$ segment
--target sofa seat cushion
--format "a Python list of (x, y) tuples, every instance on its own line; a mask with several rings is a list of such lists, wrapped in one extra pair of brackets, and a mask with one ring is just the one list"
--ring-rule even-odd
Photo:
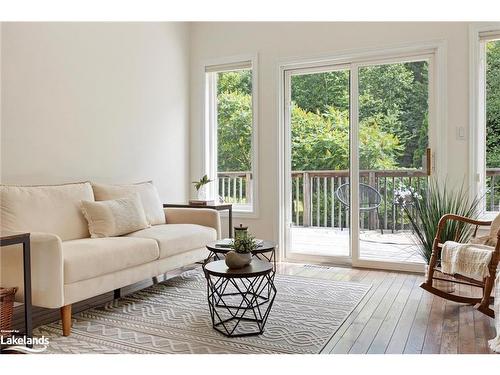
[(208, 243), (217, 240), (217, 231), (209, 227), (193, 224), (161, 224), (125, 235), (129, 237), (153, 239), (157, 241), (160, 249), (160, 259), (192, 250), (205, 247)]
[(91, 238), (68, 241), (63, 242), (64, 274), (64, 280), (65, 284), (73, 283), (78, 281), (85, 280), (119, 271), (153, 261), (159, 259), (159, 248), (156, 241), (145, 238), (109, 237), (105, 238)]

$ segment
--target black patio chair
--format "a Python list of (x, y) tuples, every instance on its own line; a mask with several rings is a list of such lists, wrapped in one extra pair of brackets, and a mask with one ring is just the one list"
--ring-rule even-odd
[[(366, 212), (376, 210), (380, 229), (382, 235), (383, 233), (382, 220), (380, 215), (379, 208), (382, 202), (382, 197), (378, 190), (371, 186), (360, 182), (359, 187), (359, 193), (360, 197), (359, 202), (359, 206), (360, 211)], [(336, 195), (340, 202), (345, 206), (347, 211), (349, 210), (350, 202), (350, 183), (344, 183), (338, 187), (336, 191)], [(343, 222), (341, 219), (341, 230), (343, 230)]]

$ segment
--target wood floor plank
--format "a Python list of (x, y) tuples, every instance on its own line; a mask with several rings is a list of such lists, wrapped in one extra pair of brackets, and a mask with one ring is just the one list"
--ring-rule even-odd
[(371, 296), (368, 302), (363, 307), (363, 308), (351, 324), (344, 333), (338, 342), (333, 348), (331, 352), (344, 354), (348, 353), (357, 340), (364, 328), (383, 298), (390, 289), (392, 285), (396, 280), (398, 275), (395, 273), (389, 273), (376, 290)]
[(377, 307), (359, 335), (349, 352), (353, 354), (363, 354), (367, 352), (374, 339), (379, 331), (380, 328), (384, 322), (399, 294), (403, 286), (406, 282), (409, 276), (404, 274), (400, 274), (385, 295), (379, 302)]
[(440, 352), (442, 354), (458, 354), (459, 329), (459, 309), (460, 305), (454, 302), (450, 301), (446, 301), (445, 310), (443, 318), (442, 333)]
[(441, 342), (443, 327), (444, 311), (445, 313), (446, 302), (444, 299), (435, 296), (432, 303), (431, 311), (426, 331), (425, 336), (424, 344), (422, 349), (422, 353), (426, 354), (439, 353), (441, 348)]
[[(473, 306), (467, 305), (460, 305), (459, 308), (459, 322), (458, 349), (458, 353), (471, 354), (476, 353), (475, 348), (474, 325)], [(467, 296), (471, 296), (471, 287), (466, 285), (459, 285), (459, 291), (462, 295)]]
[(491, 352), (488, 346), (488, 340), (495, 336), (490, 333), (490, 318), (482, 313), (474, 309), (473, 313), (474, 321), (475, 344), (475, 349), (476, 353), (481, 354), (491, 353)]
[(428, 321), (429, 319), (433, 301), (433, 295), (427, 292), (422, 289), (422, 293), (414, 320), (409, 334), (406, 342), (405, 347), (403, 354), (414, 354), (421, 353), (423, 348)]
[(421, 276), (415, 276), (411, 287), (411, 291), (402, 311), (399, 311), (399, 318), (392, 330), (392, 334), (389, 339), (388, 343), (386, 343), (388, 335), (383, 332), (381, 336), (387, 338), (383, 341), (386, 345), (384, 352), (382, 350), (382, 346), (377, 350), (370, 348), (369, 352), (379, 353), (402, 354), (404, 350), (410, 331), (412, 327), (423, 291), (418, 286), (423, 279)]
[(335, 346), (341, 339), (346, 331), (364, 308), (373, 295), (378, 289), (382, 283), (384, 279), (388, 276), (388, 272), (377, 270), (371, 270), (366, 273), (361, 282), (369, 284), (372, 284), (372, 287), (349, 316), (347, 317), (346, 321), (342, 324), (329, 341), (322, 350), (321, 353), (328, 354), (332, 351)]

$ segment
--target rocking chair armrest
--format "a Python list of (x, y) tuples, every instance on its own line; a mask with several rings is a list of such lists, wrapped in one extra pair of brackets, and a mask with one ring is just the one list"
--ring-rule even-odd
[(438, 227), (434, 241), (435, 242), (435, 246), (439, 244), (439, 241), (441, 237), (442, 232), (444, 229), (447, 221), (456, 221), (469, 224), (476, 226), (476, 231), (478, 226), (487, 226), (491, 225), (492, 221), (483, 221), (477, 220), (462, 216), (453, 214), (446, 214), (441, 217), (438, 223)]
[(457, 221), (466, 223), (479, 226), (487, 226), (491, 225), (492, 221), (482, 221), (473, 219), (458, 215), (452, 214), (446, 214), (441, 217), (441, 218), (438, 225), (439, 228), (443, 228), (447, 221)]

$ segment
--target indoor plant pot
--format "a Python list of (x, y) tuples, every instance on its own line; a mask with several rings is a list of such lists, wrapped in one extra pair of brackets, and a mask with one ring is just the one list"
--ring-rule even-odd
[(242, 231), (238, 236), (234, 238), (232, 246), (234, 250), (227, 253), (225, 258), (225, 262), (227, 266), (231, 269), (236, 269), (241, 268), (246, 266), (251, 263), (252, 257), (252, 251), (256, 249), (257, 245), (255, 239), (245, 231)]
[(225, 262), (229, 269), (237, 269), (242, 268), (246, 266), (251, 263), (252, 254), (250, 253), (239, 253), (235, 251), (230, 251), (226, 254), (225, 258)]

